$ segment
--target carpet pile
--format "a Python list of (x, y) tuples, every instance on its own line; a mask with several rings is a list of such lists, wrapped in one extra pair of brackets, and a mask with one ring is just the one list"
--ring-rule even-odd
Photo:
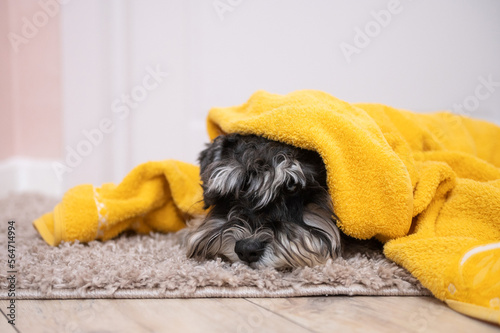
[(14, 194), (0, 201), (0, 247), (5, 252), (0, 275), (0, 299), (8, 299), (7, 234), (8, 220), (15, 221), (15, 243), (16, 299), (120, 298), (184, 298), (207, 297), (275, 297), (333, 295), (430, 295), (429, 291), (405, 270), (384, 257), (381, 245), (374, 241), (349, 243), (342, 258), (332, 260), (321, 266), (302, 268), (289, 271), (278, 271), (272, 268), (255, 270), (241, 264), (231, 264), (218, 260), (200, 262), (187, 258), (176, 234), (166, 234), (152, 233), (148, 235), (124, 234), (115, 239), (105, 242), (93, 241), (87, 244), (77, 243), (64, 243), (57, 247), (51, 247), (44, 242), (31, 224), (34, 219), (44, 213), (52, 210), (58, 200), (35, 194)]

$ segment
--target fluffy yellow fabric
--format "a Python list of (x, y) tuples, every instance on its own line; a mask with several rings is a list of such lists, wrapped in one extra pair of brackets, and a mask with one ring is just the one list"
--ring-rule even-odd
[(386, 256), (406, 268), (440, 299), (445, 301), (455, 310), (500, 324), (500, 128), (492, 124), (446, 113), (418, 114), (377, 104), (349, 104), (320, 91), (300, 91), (283, 96), (258, 91), (242, 106), (211, 109), (208, 118), (208, 130), (212, 139), (220, 134), (234, 132), (260, 135), (299, 147), (317, 151), (323, 158), (328, 174), (328, 184), (336, 213), (340, 219), (339, 226), (346, 234), (363, 239), (375, 237), (385, 242), (384, 251)]
[[(206, 124), (211, 138), (227, 133), (255, 134), (303, 148), (317, 151), (324, 160), (328, 175), (328, 184), (341, 230), (348, 235), (362, 239), (375, 237), (384, 242), (385, 255), (407, 269), (440, 299), (446, 301), (454, 310), (500, 324), (500, 128), (492, 124), (446, 113), (418, 114), (377, 104), (349, 104), (320, 91), (300, 91), (283, 96), (258, 91), (242, 106), (211, 109)], [(182, 229), (186, 217), (203, 214), (201, 202), (202, 195), (197, 167), (176, 161), (148, 162), (137, 167), (118, 185), (106, 184), (99, 188), (88, 185), (78, 186), (67, 192), (62, 201), (53, 211), (33, 222), (42, 236), (50, 245), (57, 245), (62, 241), (108, 239), (125, 230), (144, 232), (155, 230), (166, 232)]]
[(116, 236), (123, 231), (130, 230), (142, 233), (146, 233), (152, 230), (167, 232), (177, 231), (185, 227), (185, 218), (203, 214), (202, 193), (199, 178), (199, 167), (174, 160), (144, 163), (132, 170), (118, 186), (111, 183), (105, 184), (99, 188), (87, 184), (74, 187), (65, 194), (61, 202), (55, 207), (54, 211), (46, 214), (34, 221), (34, 225), (46, 242), (53, 246), (59, 245), (61, 241), (75, 241), (88, 242), (94, 240), (106, 240)]

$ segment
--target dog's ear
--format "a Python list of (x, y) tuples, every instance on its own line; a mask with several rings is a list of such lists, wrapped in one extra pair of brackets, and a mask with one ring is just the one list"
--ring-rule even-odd
[[(222, 160), (230, 155), (234, 147), (237, 143), (239, 136), (238, 134), (230, 134), (228, 135), (222, 135), (215, 138), (211, 143), (207, 144), (207, 148), (201, 152), (199, 156), (200, 170), (200, 176), (203, 184), (205, 185), (208, 181), (214, 168), (213, 164)], [(204, 188), (204, 195), (205, 209), (213, 205), (218, 197), (217, 195), (208, 191)]]
[(200, 171), (203, 175), (203, 173), (209, 165), (213, 163), (221, 160), (228, 155), (229, 150), (235, 145), (238, 139), (239, 135), (237, 134), (231, 134), (227, 135), (221, 135), (215, 138), (211, 143), (207, 144), (207, 148), (201, 152), (199, 156), (200, 167)]
[(204, 209), (207, 209), (215, 203), (216, 198), (210, 195), (207, 195), (207, 193), (205, 185), (210, 177), (210, 170), (206, 170), (208, 166), (217, 161), (221, 160), (221, 156), (222, 154), (219, 140), (220, 136), (215, 139), (210, 143), (207, 144), (205, 150), (202, 151), (199, 156), (200, 170), (200, 177), (202, 181), (203, 185), (203, 193)]
[(221, 160), (222, 156), (222, 146), (223, 136), (217, 136), (212, 142), (207, 144), (206, 149), (201, 152), (199, 156), (200, 170), (201, 174), (203, 174), (207, 167), (214, 162)]
[(319, 183), (322, 187), (327, 188), (327, 176), (324, 162), (320, 155), (316, 152), (309, 150), (301, 149), (299, 153), (298, 158), (302, 168), (306, 171), (306, 174), (312, 176), (314, 180)]
[(212, 142), (212, 143), (207, 144), (205, 149), (201, 152), (198, 159), (200, 164), (200, 172), (202, 175), (208, 165), (215, 161), (216, 157), (213, 147), (215, 143), (216, 142)]

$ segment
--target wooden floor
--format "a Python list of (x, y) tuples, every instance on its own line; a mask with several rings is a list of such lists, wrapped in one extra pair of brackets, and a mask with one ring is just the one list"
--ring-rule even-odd
[(500, 327), (463, 316), (446, 307), (443, 303), (429, 297), (335, 297), (313, 297), (274, 299), (163, 299), (133, 300), (28, 300), (16, 302), (16, 323), (15, 327), (7, 323), (5, 317), (7, 301), (0, 300), (1, 317), (0, 328), (1, 333), (30, 332), (135, 332), (219, 332), (364, 332), (500, 332)]

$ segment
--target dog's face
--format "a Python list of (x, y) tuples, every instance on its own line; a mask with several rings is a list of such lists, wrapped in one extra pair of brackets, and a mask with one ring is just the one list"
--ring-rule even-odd
[(322, 160), (316, 153), (266, 139), (258, 136), (232, 134), (216, 138), (200, 156), (200, 170), (206, 208), (210, 208), (206, 217), (202, 220), (193, 223), (187, 231), (185, 242), (190, 257), (203, 258), (221, 257), (234, 262), (243, 262), (255, 268), (266, 267), (284, 268), (289, 267), (312, 266), (325, 262), (329, 258), (335, 258), (340, 253), (340, 236), (336, 225), (330, 197), (326, 187), (326, 173)]

